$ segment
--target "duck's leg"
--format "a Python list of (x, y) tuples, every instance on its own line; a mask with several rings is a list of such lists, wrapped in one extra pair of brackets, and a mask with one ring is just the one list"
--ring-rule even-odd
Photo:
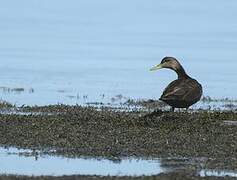
[(176, 107), (171, 107), (171, 112), (174, 112), (175, 108)]

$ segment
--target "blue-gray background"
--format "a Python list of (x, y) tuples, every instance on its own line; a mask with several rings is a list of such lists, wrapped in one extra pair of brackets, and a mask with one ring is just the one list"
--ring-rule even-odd
[[(0, 2), (0, 98), (18, 104), (46, 104), (65, 103), (72, 104), (81, 102), (83, 96), (87, 96), (89, 102), (100, 100), (103, 93), (108, 99), (118, 94), (133, 98), (158, 98), (167, 84), (177, 77), (174, 73), (165, 69), (158, 72), (148, 72), (151, 66), (159, 63), (164, 56), (174, 56), (179, 59), (189, 74), (200, 81), (203, 85), (205, 95), (218, 98), (236, 98), (237, 83), (236, 79), (237, 75), (237, 0), (201, 0), (197, 1), (183, 0), (112, 0), (20, 0), (9, 0)], [(5, 92), (4, 88), (24, 88), (25, 92)]]

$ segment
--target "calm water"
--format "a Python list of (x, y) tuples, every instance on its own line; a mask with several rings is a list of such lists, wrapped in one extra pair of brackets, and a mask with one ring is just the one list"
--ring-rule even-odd
[(201, 177), (210, 176), (223, 177), (227, 176), (232, 177), (236, 177), (237, 179), (237, 173), (233, 171), (226, 171), (210, 170), (201, 170), (199, 174)]
[(71, 175), (75, 174), (82, 175), (102, 175), (104, 176), (109, 175), (114, 176), (118, 175), (123, 176), (128, 175), (132, 176), (134, 175), (138, 176), (145, 175), (152, 175), (159, 174), (166, 171), (166, 169), (161, 167), (161, 164), (159, 160), (147, 160), (129, 159), (125, 159), (118, 162), (114, 162), (109, 160), (103, 159), (99, 160), (95, 159), (74, 158), (68, 158), (49, 156), (41, 156), (36, 159), (34, 156), (30, 155), (33, 152), (30, 150), (20, 150), (13, 148), (8, 149), (0, 148), (0, 162), (1, 160), (0, 169), (0, 174), (8, 174), (31, 175), (37, 176), (44, 175), (53, 175), (57, 176), (64, 175)]
[[(88, 101), (108, 100), (118, 94), (133, 98), (158, 98), (167, 84), (177, 76), (173, 72), (166, 70), (150, 73), (149, 68), (153, 65), (159, 63), (163, 56), (174, 56), (180, 59), (187, 72), (192, 76), (198, 79), (203, 85), (205, 95), (218, 98), (237, 98), (236, 92), (237, 88), (236, 78), (237, 56), (237, 0), (224, 1), (204, 0), (196, 1), (182, 0), (178, 1), (172, 0), (129, 0), (99, 0), (73, 0), (69, 1), (57, 0), (11, 0), (1, 2), (0, 11), (0, 98), (19, 105), (24, 104), (47, 104), (64, 103), (73, 104)], [(24, 91), (5, 90), (14, 88), (24, 88)]]
[[(36, 176), (47, 175), (61, 176), (62, 175), (95, 175), (108, 176), (106, 175), (115, 176), (128, 176), (157, 175), (162, 173), (166, 173), (174, 171), (185, 170), (183, 169), (190, 170), (188, 167), (190, 165), (194, 165), (193, 159), (176, 159), (178, 158), (170, 159), (154, 159), (146, 160), (130, 158), (131, 159), (122, 159), (118, 161), (113, 161), (106, 159), (75, 158), (69, 158), (53, 156), (43, 155), (39, 154), (35, 157), (32, 150), (27, 150), (12, 148), (7, 149), (0, 147), (0, 175), (3, 174), (32, 175)], [(197, 175), (203, 176), (224, 176), (237, 177), (237, 172), (233, 171), (212, 170), (208, 170), (202, 169), (201, 171), (197, 169)]]

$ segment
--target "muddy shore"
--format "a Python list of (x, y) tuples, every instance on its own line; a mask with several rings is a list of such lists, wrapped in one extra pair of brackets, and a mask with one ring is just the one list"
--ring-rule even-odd
[[(100, 108), (76, 106), (57, 105), (38, 107), (22, 107), (17, 110), (25, 113), (6, 113), (0, 114), (0, 145), (6, 147), (15, 147), (39, 150), (46, 154), (59, 155), (71, 157), (86, 157), (105, 158), (117, 160), (126, 157), (150, 158), (173, 157), (194, 159), (199, 162), (194, 165), (196, 169), (202, 163), (202, 168), (209, 169), (226, 169), (237, 170), (237, 113), (234, 111), (205, 111), (171, 112), (159, 110), (151, 113), (142, 111), (120, 111), (109, 108)], [(174, 174), (178, 177), (187, 176), (186, 173), (177, 174), (172, 173), (151, 177), (139, 177), (143, 179), (167, 179)], [(87, 179), (94, 178), (91, 176), (74, 176), (66, 177), (60, 178), (69, 179), (75, 179), (79, 177)], [(17, 176), (1, 176), (1, 179), (13, 179)], [(101, 179), (110, 179), (113, 177), (104, 177)], [(193, 178), (202, 178), (194, 175)], [(3, 108), (11, 108), (9, 105)], [(46, 177), (41, 179), (48, 179)]]

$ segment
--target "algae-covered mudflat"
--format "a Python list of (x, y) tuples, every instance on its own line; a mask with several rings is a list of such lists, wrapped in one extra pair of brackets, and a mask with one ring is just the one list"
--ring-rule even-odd
[[(190, 177), (197, 179), (205, 178), (213, 179), (210, 177), (200, 177), (202, 176), (212, 176), (217, 179), (215, 171), (221, 176), (229, 175), (236, 178), (237, 166), (237, 114), (235, 110), (212, 111), (208, 110), (196, 110), (171, 112), (163, 110), (146, 111), (145, 109), (134, 108), (123, 110), (111, 107), (103, 107), (58, 105), (26, 107), (11, 107), (9, 104), (5, 103), (1, 106), (5, 113), (0, 114), (0, 143), (2, 147), (9, 148), (14, 147), (31, 150), (30, 153), (21, 153), (22, 156), (33, 156), (36, 160), (44, 156), (48, 156), (65, 157), (71, 159), (78, 158), (93, 159), (107, 159), (119, 164), (125, 159), (142, 159), (146, 160), (159, 159), (159, 167), (166, 169), (159, 172), (157, 164), (157, 173), (153, 170), (150, 176), (141, 176), (132, 178), (152, 179), (155, 178), (168, 179), (172, 176), (179, 177), (183, 179)], [(90, 180), (93, 176), (86, 175), (82, 176), (65, 176), (59, 178), (66, 179), (72, 179), (82, 177)], [(12, 179), (17, 178), (14, 176), (1, 176), (5, 179)], [(107, 179), (113, 178), (108, 176), (99, 177), (96, 178)], [(44, 175), (43, 179), (50, 178)], [(35, 177), (37, 180), (41, 177)], [(127, 179), (131, 178), (132, 176), (127, 177)]]
[(99, 108), (77, 106), (55, 105), (56, 106), (34, 107), (26, 107), (21, 110), (29, 111), (33, 114), (0, 114), (0, 128), (1, 134), (0, 143), (6, 146), (14, 146), (24, 148), (52, 148), (56, 150), (56, 153), (65, 153), (71, 156), (78, 156), (82, 155), (89, 156), (107, 157), (111, 158), (116, 157), (132, 156), (145, 157), (155, 157), (172, 156), (177, 157), (181, 156), (186, 157), (204, 157), (209, 156), (212, 158), (229, 158), (236, 157), (237, 139), (237, 125), (234, 123), (237, 119), (237, 114), (234, 112), (220, 112), (216, 111), (210, 112), (206, 111), (196, 112), (178, 112), (172, 113), (164, 111), (157, 111), (150, 113), (135, 111), (128, 112), (126, 111), (117, 111), (107, 108)]

